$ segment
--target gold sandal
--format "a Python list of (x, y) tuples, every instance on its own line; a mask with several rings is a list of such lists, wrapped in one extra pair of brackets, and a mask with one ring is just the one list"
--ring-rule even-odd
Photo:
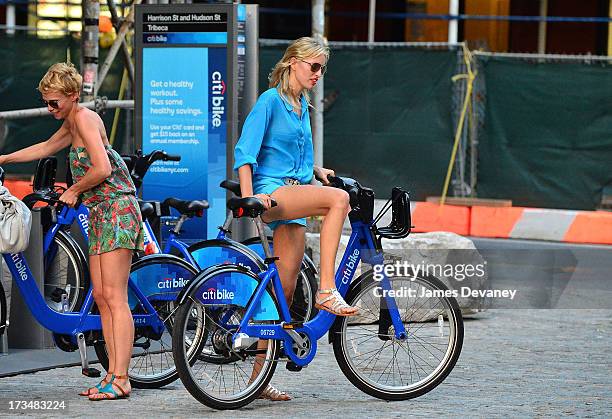
[[(348, 305), (335, 287), (330, 289), (322, 289), (317, 291), (317, 296), (315, 300), (315, 306), (317, 309), (326, 311), (337, 316), (350, 316), (357, 315), (358, 311), (357, 307), (353, 307)], [(320, 299), (318, 294), (331, 294), (324, 298)], [(326, 306), (325, 304), (331, 301), (331, 306)], [(353, 311), (343, 311), (350, 308)]]
[(274, 401), (287, 401), (291, 400), (291, 396), (290, 396), (285, 392), (279, 390), (272, 386), (273, 385), (268, 384), (266, 388), (262, 392), (259, 397), (259, 399), (264, 399)]

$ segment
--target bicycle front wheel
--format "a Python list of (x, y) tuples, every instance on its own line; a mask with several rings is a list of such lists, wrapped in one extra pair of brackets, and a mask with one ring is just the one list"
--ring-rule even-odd
[[(175, 319), (175, 300), (182, 288), (196, 276), (197, 270), (185, 261), (169, 255), (156, 255), (146, 257), (135, 262), (131, 267), (130, 278), (147, 298), (156, 311), (157, 316), (164, 324), (165, 328), (161, 334), (157, 334), (149, 327), (136, 325), (130, 366), (128, 372), (132, 386), (139, 388), (160, 388), (178, 379), (172, 351), (172, 331)], [(100, 340), (94, 346), (97, 356), (104, 368), (108, 370), (108, 353), (104, 341)], [(130, 307), (133, 314), (144, 314), (148, 312), (130, 289), (128, 293)]]
[[(220, 268), (224, 272), (211, 275), (209, 279), (193, 290), (183, 301), (176, 314), (173, 341), (174, 360), (181, 380), (190, 394), (203, 404), (215, 409), (237, 409), (246, 405), (255, 399), (270, 381), (275, 370), (281, 342), (277, 340), (256, 340), (243, 349), (234, 350), (232, 346), (233, 337), (236, 332), (246, 310), (245, 306), (235, 305), (244, 298), (237, 297), (236, 301), (220, 302), (210, 305), (204, 305), (199, 298), (203, 290), (215, 289), (214, 285), (221, 275), (230, 275), (235, 274), (234, 283), (258, 281), (257, 277), (232, 268)], [(201, 342), (204, 336), (204, 345), (195, 345), (191, 342)], [(196, 346), (201, 353), (193, 353)]]
[(80, 309), (90, 285), (88, 266), (86, 259), (75, 240), (67, 233), (59, 230), (54, 238), (44, 258), (44, 297), (47, 304), (50, 308), (58, 312), (62, 312), (62, 293), (67, 296), (67, 311), (72, 312)]
[(457, 301), (451, 297), (440, 296), (448, 289), (440, 280), (433, 277), (390, 277), (389, 281), (399, 313), (407, 335), (406, 339), (397, 339), (379, 282), (367, 277), (348, 292), (347, 303), (360, 309), (359, 316), (337, 318), (332, 337), (335, 357), (342, 371), (352, 384), (369, 395), (386, 400), (404, 400), (420, 396), (430, 391), (442, 382), (453, 368), (460, 354), (463, 340), (463, 321)]

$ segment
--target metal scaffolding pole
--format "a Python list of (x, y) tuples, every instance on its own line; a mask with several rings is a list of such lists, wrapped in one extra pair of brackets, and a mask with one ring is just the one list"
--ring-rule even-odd
[(83, 22), (82, 41), (81, 47), (82, 51), (81, 68), (83, 79), (83, 92), (82, 101), (89, 101), (93, 99), (97, 90), (98, 59), (99, 55), (99, 48), (98, 44), (99, 34), (99, 21), (100, 3), (96, 0), (83, 0), (82, 7)]
[(457, 17), (459, 13), (459, 0), (450, 0), (449, 5), (449, 15), (456, 17), (449, 20), (448, 27), (448, 42), (452, 44), (457, 43), (458, 37), (458, 21)]
[(546, 54), (546, 41), (547, 21), (544, 19), (547, 17), (548, 5), (548, 0), (540, 0), (540, 16), (541, 20), (539, 21), (538, 30), (538, 54)]
[[(323, 137), (324, 133), (323, 120), (324, 94), (324, 78), (321, 78), (313, 90), (313, 99), (314, 109), (312, 113), (312, 130), (313, 134), (314, 164), (317, 166), (323, 166)], [(312, 7), (312, 37), (322, 43), (325, 43), (325, 18), (324, 14), (325, 0), (313, 0)]]
[(375, 42), (375, 28), (376, 6), (376, 0), (370, 0), (369, 6), (368, 25), (368, 43), (371, 44)]
[[(97, 98), (99, 99), (81, 103), (78, 105), (91, 109), (96, 110), (96, 112), (101, 112), (106, 109), (122, 108), (123, 109), (134, 109), (134, 100), (108, 100)], [(0, 121), (4, 119), (7, 120), (22, 119), (35, 117), (48, 116), (49, 112), (47, 107), (41, 107), (43, 108), (23, 109), (21, 110), (5, 111), (0, 112)]]
[(14, 35), (15, 33), (16, 17), (15, 4), (13, 3), (8, 3), (6, 6), (6, 23), (7, 29), (6, 33), (9, 35)]
[(134, 20), (134, 6), (141, 3), (141, 0), (134, 0), (133, 5), (125, 21), (123, 22), (115, 40), (112, 45), (104, 62), (100, 69), (98, 77), (98, 82), (93, 94), (97, 96), (99, 89), (102, 84), (119, 49), (122, 45), (129, 30)]
[[(128, 73), (131, 83), (134, 83), (134, 66), (131, 59), (130, 49), (124, 36), (121, 40), (121, 46), (124, 58), (125, 67)], [(120, 20), (114, 0), (107, 0), (108, 7), (110, 12), (113, 25), (117, 33), (119, 33), (123, 22)]]

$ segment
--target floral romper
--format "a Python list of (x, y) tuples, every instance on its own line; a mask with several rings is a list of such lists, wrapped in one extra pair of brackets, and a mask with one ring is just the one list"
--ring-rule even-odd
[[(83, 204), (89, 208), (89, 225), (88, 229), (89, 255), (95, 255), (111, 251), (120, 248), (143, 250), (144, 246), (144, 233), (142, 227), (142, 219), (135, 193), (135, 188), (126, 165), (122, 158), (112, 147), (107, 145), (106, 150), (111, 166), (111, 175), (101, 183), (81, 195)], [(70, 166), (74, 182), (78, 182), (92, 165), (85, 147), (71, 147), (70, 152)]]

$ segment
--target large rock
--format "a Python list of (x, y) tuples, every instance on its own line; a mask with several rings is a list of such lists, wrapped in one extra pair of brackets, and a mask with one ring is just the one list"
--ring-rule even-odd
[[(434, 233), (413, 234), (402, 240), (382, 240), (385, 257), (385, 264), (398, 264), (402, 267), (411, 266), (423, 272), (425, 271), (439, 279), (450, 289), (459, 291), (461, 287), (468, 287), (474, 290), (484, 289), (487, 280), (486, 263), (470, 239), (448, 232), (432, 232)], [(457, 298), (463, 314), (473, 314), (486, 308), (486, 302), (483, 298), (469, 297), (461, 297), (460, 292)], [(320, 239), (319, 234), (308, 233), (306, 239), (306, 248), (318, 268), (320, 263), (319, 243)], [(349, 236), (342, 235), (335, 264), (336, 269), (348, 244)], [(360, 264), (354, 275), (360, 275), (363, 269), (372, 269), (369, 265)], [(421, 313), (421, 317), (425, 320), (433, 319), (431, 315)], [(481, 268), (477, 273), (472, 271)], [(474, 269), (466, 268), (473, 265)]]

